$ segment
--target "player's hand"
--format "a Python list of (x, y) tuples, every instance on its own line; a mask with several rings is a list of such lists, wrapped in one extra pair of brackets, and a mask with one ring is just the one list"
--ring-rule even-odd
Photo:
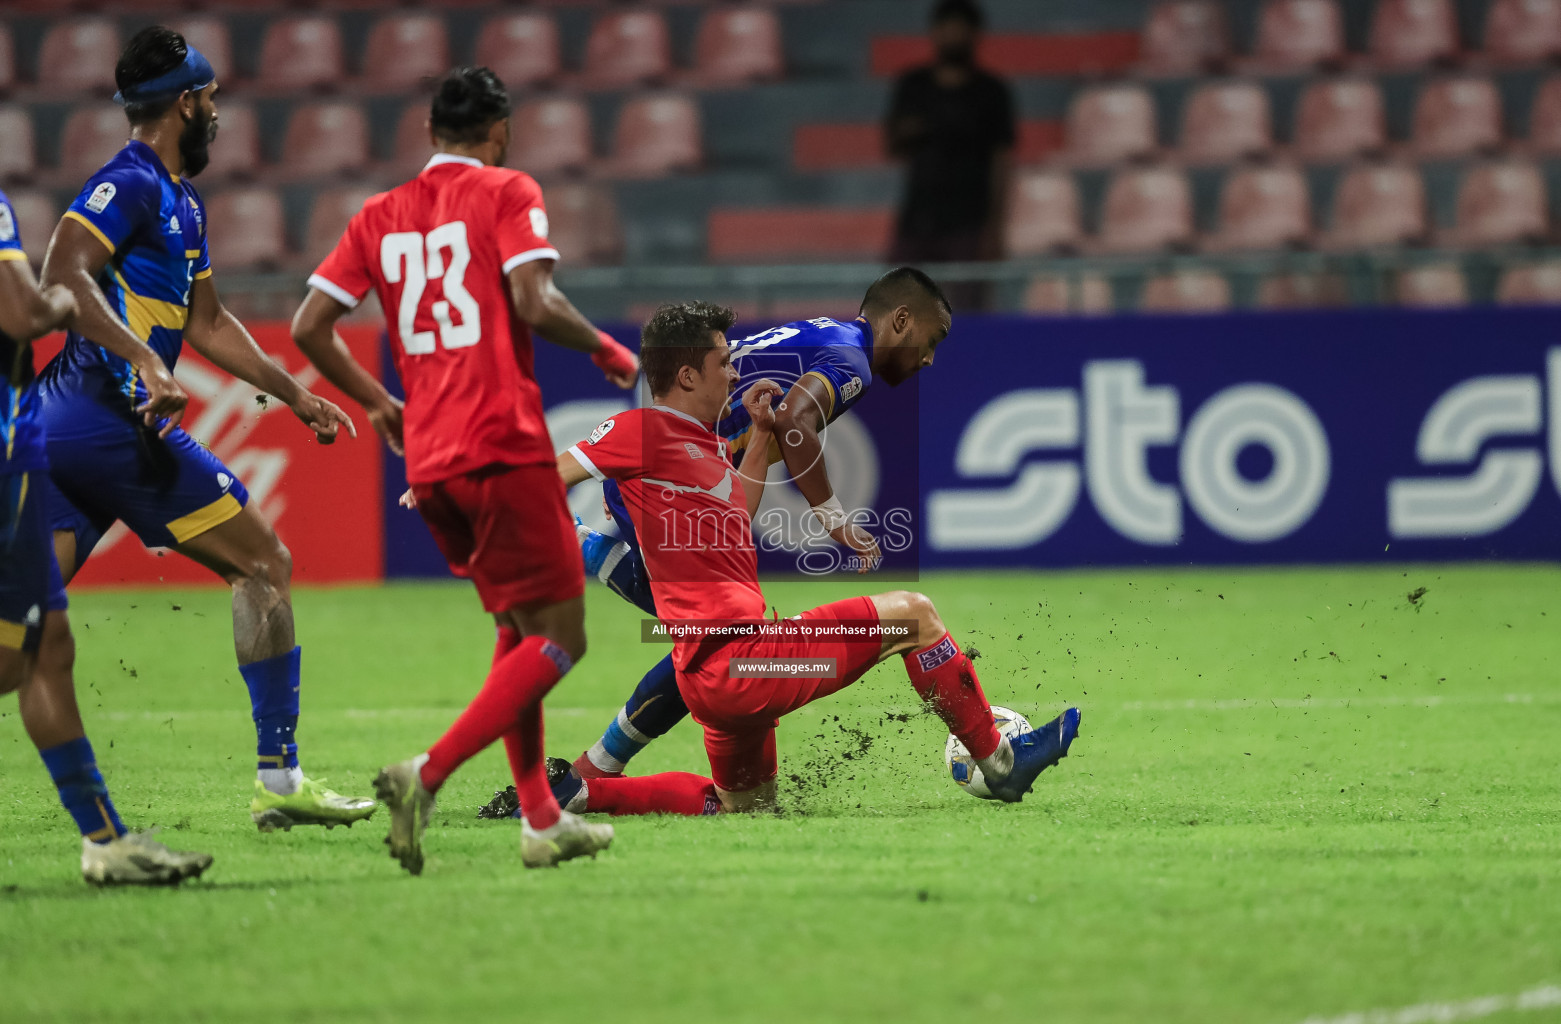
[(160, 356), (153, 354), (137, 369), (148, 395), (148, 400), (134, 410), (141, 414), (146, 425), (152, 428), (160, 418), (166, 422), (159, 431), (159, 436), (165, 438), (181, 423), (189, 399), (187, 394), (170, 373)]
[(357, 436), (355, 426), (349, 416), (335, 404), (309, 392), (305, 392), (298, 402), (291, 407), (294, 414), (315, 433), (317, 441), (323, 445), (333, 444), (340, 429), (344, 425), (353, 439)]
[(368, 411), (368, 418), (371, 426), (397, 456), (404, 456), (402, 428), (404, 403), (398, 399), (390, 398), (387, 404)]
[(635, 385), (640, 369), (639, 361), (633, 353), (605, 332), (598, 330), (598, 336), (603, 346), (596, 352), (591, 354), (592, 362), (603, 371), (608, 381), (623, 389), (630, 389)]
[(875, 538), (865, 530), (848, 522), (831, 532), (831, 537), (837, 542), (855, 552), (859, 559), (858, 574), (865, 574), (877, 568), (882, 559), (880, 547)]
[(413, 490), (409, 488), (405, 493), (401, 495), (398, 502), (401, 507), (411, 510), (417, 509), (417, 501)]
[(766, 378), (755, 382), (743, 396), (742, 403), (755, 429), (761, 432), (773, 432), (776, 417), (772, 399), (785, 395), (785, 391), (775, 382)]

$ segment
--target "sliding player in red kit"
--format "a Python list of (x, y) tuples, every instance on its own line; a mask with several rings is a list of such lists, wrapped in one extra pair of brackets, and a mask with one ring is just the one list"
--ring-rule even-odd
[[(616, 385), (631, 387), (639, 370), (633, 354), (588, 323), (552, 283), (552, 267), (560, 254), (549, 242), (541, 191), (531, 177), (502, 167), (509, 140), (509, 100), (503, 85), (489, 69), (467, 67), (445, 76), (432, 103), (430, 130), (438, 152), (415, 179), (366, 203), (309, 282), (311, 291), (293, 320), (294, 340), (326, 378), (364, 407), (377, 432), (407, 459), (407, 475), (422, 515), (455, 575), (473, 580), (484, 607), (499, 625), (492, 669), (479, 695), (428, 752), (381, 770), (376, 791), (391, 809), (390, 854), (415, 875), (423, 868), (422, 839), (442, 783), (459, 765), (498, 739), (504, 739), (524, 817), (521, 858), (527, 867), (547, 866), (607, 847), (613, 831), (562, 812), (548, 788), (543, 751), (542, 699), (584, 654), (583, 566), (532, 366), (532, 328), (556, 344), (586, 352)], [(407, 395), (404, 407), (352, 358), (334, 331), (334, 323), (373, 289), (386, 313), (395, 363)]]

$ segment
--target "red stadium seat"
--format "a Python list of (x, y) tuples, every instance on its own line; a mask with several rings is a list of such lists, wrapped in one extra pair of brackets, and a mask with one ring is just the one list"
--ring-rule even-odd
[(1183, 271), (1153, 276), (1145, 282), (1139, 306), (1141, 313), (1213, 313), (1227, 311), (1233, 306), (1230, 282), (1219, 272), (1199, 269)]
[(1402, 269), (1395, 274), (1393, 283), (1394, 299), (1398, 305), (1411, 308), (1454, 308), (1468, 305), (1469, 298), (1466, 279), (1461, 268), (1454, 264), (1434, 264)]
[(1386, 145), (1386, 121), (1384, 99), (1380, 87), (1373, 81), (1361, 79), (1326, 79), (1307, 85), (1299, 101), (1294, 134), (1294, 149), (1298, 157), (1309, 162), (1339, 162), (1384, 149)]
[(1107, 165), (1152, 154), (1157, 145), (1154, 103), (1148, 90), (1138, 85), (1121, 84), (1086, 89), (1073, 97), (1067, 113), (1063, 159), (1082, 166)]
[(266, 29), (261, 46), (258, 84), (269, 89), (300, 90), (336, 86), (346, 77), (342, 38), (336, 20), (323, 17), (295, 17), (272, 21)]
[(290, 178), (317, 178), (358, 173), (366, 169), (370, 161), (368, 123), (363, 111), (355, 104), (332, 102), (305, 104), (294, 109), (283, 140), (280, 170)]
[(1561, 0), (1493, 0), (1487, 11), (1484, 38), (1484, 51), (1487, 58), (1502, 64), (1528, 64), (1561, 55)]
[(630, 10), (601, 15), (593, 25), (587, 44), (584, 65), (580, 79), (582, 85), (593, 88), (622, 88), (663, 81), (669, 76), (672, 66), (670, 35), (666, 22), (659, 12), (651, 10)]
[(1496, 301), (1501, 305), (1561, 304), (1561, 262), (1551, 261), (1543, 263), (1508, 267), (1503, 270), (1498, 283)]
[(374, 189), (364, 186), (347, 186), (340, 188), (319, 190), (315, 195), (308, 220), (302, 257), (304, 265), (309, 269), (316, 267), (335, 248), (352, 216), (360, 210), (368, 198), (377, 193)]
[(702, 17), (694, 45), (694, 76), (704, 85), (731, 85), (780, 79), (785, 71), (780, 21), (773, 10), (763, 7), (710, 8)]
[(235, 69), (230, 35), (227, 23), (223, 18), (199, 16), (169, 21), (168, 26), (183, 35), (188, 45), (200, 51), (211, 63), (219, 81), (223, 83), (231, 82)]
[(1183, 160), (1196, 164), (1217, 164), (1233, 162), (1241, 158), (1265, 153), (1273, 147), (1271, 108), (1268, 95), (1263, 86), (1250, 82), (1229, 81), (1212, 83), (1198, 88), (1188, 99), (1184, 108), (1179, 153)]
[(1230, 54), (1229, 34), (1223, 6), (1216, 0), (1165, 0), (1152, 9), (1143, 29), (1141, 69), (1150, 74), (1189, 74), (1207, 70), (1225, 60)]
[(1110, 285), (1106, 278), (1097, 274), (1083, 274), (1073, 278), (1053, 275), (1039, 275), (1029, 282), (1021, 299), (1021, 309), (1025, 312), (1044, 315), (1085, 314), (1098, 314), (1111, 313), (1113, 306), (1113, 297)]
[(365, 46), (360, 82), (369, 89), (381, 91), (400, 91), (440, 76), (449, 70), (451, 64), (448, 39), (444, 19), (432, 15), (402, 14), (386, 16), (375, 23), (370, 30)]
[(31, 119), (25, 107), (7, 105), (0, 107), (0, 139), (6, 140), (0, 148), (0, 181), (12, 182), (29, 180), (33, 177), (37, 166), (34, 130)]
[(62, 132), (60, 148), (60, 184), (76, 190), (106, 162), (125, 146), (129, 137), (129, 127), (122, 109), (115, 105), (94, 105), (75, 109), (67, 118)]
[(1271, 68), (1309, 68), (1336, 63), (1344, 57), (1344, 36), (1342, 12), (1335, 0), (1267, 0), (1261, 11), (1254, 55), (1255, 62)]
[(495, 16), (484, 23), (478, 35), (475, 58), (477, 64), (491, 68), (511, 90), (549, 83), (557, 79), (562, 71), (558, 27), (553, 18), (542, 13), (515, 13)]
[(532, 100), (515, 109), (512, 115), (512, 144), (508, 162), (511, 166), (534, 175), (585, 171), (593, 159), (591, 121), (589, 107), (579, 99), (568, 97), (552, 97)]
[(41, 266), (47, 247), (63, 211), (45, 191), (15, 191), (7, 194), (15, 212), (20, 241), (31, 262), (36, 266)]
[(1529, 128), (1528, 145), (1534, 151), (1547, 154), (1561, 152), (1561, 74), (1544, 80), (1536, 90), (1531, 111)]
[(1036, 170), (1015, 175), (1006, 223), (1005, 251), (1012, 257), (1038, 255), (1076, 248), (1084, 240), (1078, 189), (1073, 177), (1065, 172)]
[(622, 237), (616, 202), (610, 188), (598, 184), (568, 183), (547, 187), (544, 199), (550, 223), (549, 241), (559, 250), (560, 260), (574, 266), (617, 262), (622, 253)]
[(248, 188), (222, 192), (208, 200), (208, 242), (214, 267), (219, 270), (238, 269), (270, 269), (280, 266), (286, 254), (283, 208), (278, 194), (270, 189)]
[(57, 22), (46, 31), (38, 51), (37, 80), (40, 88), (52, 93), (81, 93), (111, 94), (115, 91), (114, 70), (121, 44), (118, 32), (113, 22), (106, 19), (83, 19)]
[(623, 177), (654, 177), (697, 168), (704, 162), (699, 109), (693, 100), (682, 96), (665, 95), (641, 97), (629, 100), (620, 112), (615, 131), (613, 172)]
[(1300, 245), (1308, 241), (1312, 231), (1309, 195), (1305, 177), (1297, 168), (1280, 165), (1243, 168), (1228, 175), (1221, 193), (1219, 231), (1210, 241), (1211, 248), (1223, 250), (1249, 250), (1276, 249)]
[(1330, 248), (1355, 249), (1398, 245), (1424, 240), (1427, 232), (1426, 196), (1424, 182), (1418, 170), (1407, 166), (1389, 164), (1356, 166), (1344, 175), (1337, 188), (1333, 205), (1333, 223), (1325, 242)]
[(1476, 166), (1466, 173), (1458, 191), (1456, 221), (1452, 240), (1459, 245), (1478, 246), (1543, 241), (1548, 233), (1549, 221), (1545, 182), (1538, 166), (1524, 161), (1499, 161)]
[(1182, 172), (1162, 167), (1124, 169), (1115, 173), (1108, 186), (1103, 206), (1099, 244), (1101, 251), (1113, 253), (1149, 252), (1190, 245), (1193, 238), (1192, 201), (1188, 180)]
[(889, 247), (894, 212), (888, 208), (866, 209), (816, 208), (750, 209), (716, 209), (710, 211), (708, 229), (708, 256), (711, 260), (780, 261), (820, 258), (880, 260)]
[(1503, 124), (1501, 98), (1494, 82), (1481, 78), (1458, 77), (1430, 81), (1421, 90), (1414, 110), (1412, 144), (1415, 154), (1422, 159), (1448, 159), (1496, 149), (1501, 145)]
[(262, 162), (258, 122), (254, 108), (245, 102), (224, 102), (220, 106), (219, 131), (217, 140), (210, 146), (211, 162), (200, 178), (201, 185), (214, 180), (251, 179), (260, 171)]
[(1255, 305), (1262, 309), (1287, 310), (1341, 308), (1349, 305), (1348, 283), (1341, 275), (1330, 273), (1282, 273), (1267, 276), (1259, 283)]
[(1374, 63), (1390, 67), (1407, 67), (1429, 64), (1456, 56), (1459, 51), (1457, 15), (1451, 0), (1378, 0), (1371, 25), (1369, 51)]
[(18, 83), (18, 72), (16, 62), (14, 44), (9, 26), (0, 21), (0, 93), (10, 92)]

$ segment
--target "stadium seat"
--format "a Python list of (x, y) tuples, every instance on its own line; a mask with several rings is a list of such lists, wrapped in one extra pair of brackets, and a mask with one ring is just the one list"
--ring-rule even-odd
[(302, 256), (303, 265), (307, 269), (316, 268), (338, 243), (351, 217), (359, 211), (370, 196), (376, 194), (376, 190), (365, 186), (345, 186), (347, 187), (320, 190), (315, 193), (308, 219)]
[(592, 162), (592, 135), (589, 107), (576, 98), (552, 97), (532, 100), (515, 109), (512, 115), (512, 146), (509, 158), (509, 165), (533, 175), (584, 171)]
[(421, 98), (408, 103), (397, 120), (393, 141), (392, 153), (386, 170), (389, 175), (401, 179), (410, 178), (419, 172), (434, 153), (429, 130), (429, 103)]
[[(169, 21), (168, 26), (185, 37), (187, 44), (195, 48), (208, 58), (219, 81), (230, 84), (236, 72), (229, 29), (226, 20), (216, 17), (198, 16)], [(225, 109), (222, 118), (226, 119)]]
[(1484, 54), (1488, 60), (1504, 64), (1525, 64), (1538, 62), (1561, 54), (1561, 0), (1493, 0), (1487, 11), (1484, 36)]
[(1256, 308), (1278, 310), (1341, 308), (1349, 305), (1348, 283), (1342, 276), (1332, 273), (1281, 272), (1264, 278), (1259, 283), (1255, 301)]
[(1458, 190), (1455, 227), (1450, 239), (1454, 245), (1480, 246), (1543, 241), (1548, 233), (1548, 205), (1545, 183), (1539, 167), (1525, 161), (1507, 160), (1477, 165), (1466, 172)]
[(1459, 51), (1457, 15), (1451, 0), (1379, 0), (1373, 14), (1368, 47), (1373, 64), (1384, 67), (1411, 67), (1446, 60), (1456, 56)]
[(1386, 120), (1384, 99), (1381, 89), (1375, 82), (1364, 79), (1324, 79), (1312, 83), (1304, 89), (1299, 100), (1294, 133), (1294, 151), (1299, 158), (1312, 163), (1341, 162), (1386, 148)]
[(220, 107), (219, 136), (210, 148), (211, 162), (200, 178), (201, 185), (214, 181), (234, 179), (252, 179), (261, 170), (262, 162), (259, 127), (255, 110), (250, 104), (224, 101)]
[(620, 112), (615, 131), (612, 173), (625, 177), (654, 177), (698, 168), (703, 162), (700, 110), (692, 99), (675, 95), (637, 97), (626, 102)]
[(561, 261), (570, 265), (585, 265), (614, 262), (620, 258), (622, 250), (622, 237), (616, 202), (611, 189), (602, 184), (567, 183), (548, 187), (544, 196), (550, 224), (549, 239), (559, 251)]
[(1139, 85), (1120, 84), (1084, 89), (1071, 100), (1067, 113), (1064, 150), (1061, 155), (1066, 162), (1081, 166), (1104, 166), (1152, 154), (1157, 146), (1155, 112), (1152, 98), (1148, 90)]
[(1402, 269), (1393, 276), (1393, 298), (1398, 305), (1410, 308), (1454, 308), (1468, 305), (1469, 298), (1466, 279), (1461, 268), (1455, 263), (1425, 265)]
[(1210, 248), (1218, 250), (1251, 250), (1276, 249), (1301, 245), (1308, 241), (1312, 231), (1309, 195), (1306, 179), (1300, 170), (1291, 166), (1278, 165), (1242, 168), (1233, 172), (1225, 179), (1220, 198), (1220, 218), (1218, 231), (1209, 241)]
[(1561, 304), (1561, 262), (1550, 261), (1542, 263), (1507, 267), (1502, 272), (1497, 285), (1496, 300), (1501, 305)]
[(593, 25), (588, 38), (580, 85), (590, 88), (618, 89), (667, 80), (672, 68), (671, 47), (668, 27), (660, 12), (652, 10), (627, 10), (600, 15)]
[(283, 208), (278, 194), (270, 189), (246, 188), (221, 192), (207, 201), (210, 228), (208, 240), (213, 265), (220, 270), (237, 269), (272, 269), (281, 265), (286, 254)]
[(301, 104), (292, 111), (283, 140), (280, 171), (291, 179), (319, 178), (357, 173), (366, 169), (370, 161), (368, 121), (358, 105), (338, 102)]
[(1066, 172), (1037, 170), (1017, 174), (1014, 179), (1007, 213), (1005, 247), (1007, 254), (1012, 257), (1039, 255), (1076, 248), (1084, 240), (1078, 189), (1072, 176)]
[(1485, 78), (1457, 77), (1432, 80), (1422, 87), (1415, 106), (1411, 146), (1416, 156), (1422, 159), (1449, 159), (1497, 149), (1503, 141), (1501, 97), (1494, 82)]
[(1354, 249), (1401, 245), (1425, 240), (1428, 231), (1424, 180), (1416, 168), (1396, 164), (1357, 166), (1345, 173), (1336, 190), (1333, 203), (1332, 226), (1324, 242), (1329, 248)]
[(1220, 164), (1267, 152), (1273, 145), (1271, 109), (1268, 94), (1262, 86), (1251, 82), (1229, 81), (1210, 83), (1199, 88), (1187, 99), (1183, 112), (1179, 154), (1184, 161), (1195, 164)]
[(345, 78), (342, 37), (336, 20), (324, 17), (294, 17), (272, 21), (266, 29), (261, 46), (257, 84), (267, 89), (290, 90), (318, 89), (335, 86)]
[(73, 110), (64, 123), (60, 145), (60, 180), (56, 184), (76, 190), (128, 142), (129, 128), (122, 109), (116, 105), (93, 104)]
[(1561, 74), (1546, 79), (1537, 87), (1532, 104), (1527, 144), (1530, 149), (1538, 153), (1551, 154), (1561, 152)]
[(694, 46), (694, 78), (702, 85), (735, 85), (758, 81), (770, 81), (782, 78), (784, 71), (783, 45), (779, 20), (774, 10), (764, 7), (743, 6), (730, 8), (714, 7), (705, 13), (700, 22)]
[(1173, 169), (1161, 167), (1119, 169), (1111, 179), (1104, 199), (1098, 248), (1109, 253), (1155, 252), (1170, 247), (1184, 247), (1191, 244), (1193, 237), (1192, 203), (1190, 187), (1185, 175)]
[(8, 25), (0, 21), (0, 94), (8, 93), (16, 87), (19, 78), (16, 61), (14, 42)]
[(1141, 70), (1148, 74), (1187, 74), (1211, 70), (1224, 61), (1230, 54), (1229, 34), (1223, 6), (1215, 0), (1166, 0), (1155, 5), (1145, 23), (1141, 44)]
[(878, 260), (888, 251), (894, 212), (888, 208), (853, 209), (807, 207), (771, 209), (712, 209), (708, 224), (708, 256), (711, 260), (784, 261), (826, 258), (841, 260)]
[(106, 19), (82, 19), (56, 22), (45, 32), (38, 52), (37, 83), (42, 90), (53, 93), (89, 93), (106, 95), (115, 92), (114, 71), (121, 44), (119, 34), (113, 22)]
[(1232, 307), (1231, 285), (1224, 275), (1211, 270), (1197, 269), (1157, 275), (1150, 278), (1144, 284), (1139, 306), (1140, 311), (1146, 313), (1213, 313), (1227, 311)]
[(475, 60), (477, 64), (491, 68), (511, 90), (547, 84), (556, 80), (562, 72), (558, 27), (553, 18), (542, 13), (515, 13), (495, 16), (484, 23), (477, 38)]
[(399, 14), (382, 17), (370, 29), (365, 46), (360, 84), (374, 91), (401, 91), (443, 75), (451, 66), (448, 39), (444, 19), (432, 15)]
[(1021, 299), (1021, 311), (1043, 315), (1082, 314), (1109, 314), (1113, 308), (1113, 297), (1109, 280), (1098, 274), (1087, 273), (1072, 277), (1053, 275), (1040, 275), (1030, 280)]
[(27, 190), (7, 193), (16, 216), (20, 241), (31, 262), (36, 266), (41, 266), (49, 242), (63, 212), (47, 192)]
[(26, 181), (32, 178), (37, 166), (35, 138), (32, 121), (25, 107), (6, 105), (0, 107), (0, 139), (6, 140), (0, 148), (0, 181), (9, 182)]
[(1255, 63), (1270, 69), (1299, 69), (1337, 64), (1344, 56), (1343, 17), (1336, 0), (1267, 0), (1260, 13), (1254, 56)]

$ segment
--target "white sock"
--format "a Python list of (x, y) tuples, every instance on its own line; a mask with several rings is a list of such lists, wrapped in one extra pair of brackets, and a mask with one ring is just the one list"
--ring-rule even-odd
[(304, 777), (300, 767), (295, 766), (291, 768), (266, 768), (258, 769), (258, 778), (267, 790), (278, 795), (291, 795), (297, 791)]
[(975, 761), (985, 779), (1001, 780), (1011, 773), (1014, 763), (1014, 757), (1012, 749), (1007, 736), (1001, 736), (999, 745), (992, 754), (985, 758)]

